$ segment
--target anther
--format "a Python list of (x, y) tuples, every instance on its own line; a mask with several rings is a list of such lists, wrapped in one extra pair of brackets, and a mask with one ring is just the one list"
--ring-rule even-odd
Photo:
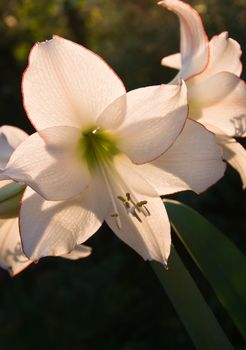
[(147, 204), (147, 201), (145, 200), (138, 202), (137, 205), (139, 207), (141, 207)]
[(142, 221), (138, 214), (137, 213), (135, 209), (135, 207), (130, 207), (128, 210), (128, 212), (134, 216), (141, 224), (142, 222)]

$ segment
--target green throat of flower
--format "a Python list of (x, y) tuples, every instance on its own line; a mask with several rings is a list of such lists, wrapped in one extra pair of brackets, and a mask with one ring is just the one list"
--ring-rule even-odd
[(82, 132), (82, 136), (80, 140), (79, 148), (83, 158), (86, 162), (90, 170), (92, 170), (99, 166), (103, 164), (110, 164), (114, 156), (118, 155), (120, 152), (117, 147), (116, 142), (111, 135), (107, 132), (95, 127), (86, 130)]

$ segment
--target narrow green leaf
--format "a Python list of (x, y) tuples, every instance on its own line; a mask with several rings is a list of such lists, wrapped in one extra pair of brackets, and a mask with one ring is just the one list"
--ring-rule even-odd
[(13, 182), (13, 183), (7, 185), (1, 188), (0, 189), (0, 218), (3, 219), (10, 218), (18, 216), (19, 209), (20, 203), (23, 193), (25, 189), (25, 185), (18, 184)]
[(13, 182), (1, 188), (0, 189), (0, 203), (13, 197), (20, 193), (21, 192), (22, 194), (25, 188), (25, 185), (20, 184), (16, 183)]
[(233, 348), (226, 336), (200, 292), (197, 286), (173, 247), (169, 261), (169, 270), (165, 271), (162, 265), (156, 262), (151, 262), (152, 267), (166, 292), (192, 340), (197, 349), (202, 350), (220, 349), (227, 350), (232, 350)]
[(20, 202), (23, 194), (23, 192), (19, 192), (18, 194), (2, 202), (0, 202), (0, 219), (5, 219), (10, 218), (17, 217), (19, 213)]
[(164, 200), (165, 205), (173, 228), (176, 233), (197, 265), (211, 285), (220, 302), (228, 312), (244, 339), (246, 339), (246, 260), (244, 256), (230, 240), (198, 213), (182, 203), (170, 200)]

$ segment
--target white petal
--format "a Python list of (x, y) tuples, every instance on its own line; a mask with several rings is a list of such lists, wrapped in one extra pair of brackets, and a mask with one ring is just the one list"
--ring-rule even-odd
[(234, 74), (227, 72), (221, 72), (214, 75), (199, 84), (195, 84), (188, 87), (188, 97), (190, 104), (189, 117), (195, 119), (204, 124), (210, 124), (221, 129), (225, 133), (230, 136), (242, 137), (246, 135), (246, 86), (244, 82)]
[(92, 254), (91, 253), (92, 249), (89, 247), (85, 245), (77, 245), (70, 253), (63, 255), (60, 257), (71, 260), (76, 260), (87, 257)]
[(158, 3), (167, 8), (175, 13), (179, 17), (180, 25), (180, 32), (181, 36), (180, 43), (180, 47), (182, 66), (181, 70), (177, 77), (181, 77), (182, 79), (186, 79), (194, 75), (199, 73), (204, 70), (208, 62), (209, 58), (208, 40), (200, 17), (198, 13), (189, 5), (181, 1), (177, 0), (163, 0)]
[(161, 60), (161, 65), (166, 66), (170, 68), (173, 68), (179, 70), (181, 69), (181, 55), (180, 53), (176, 53), (165, 57)]
[(225, 138), (224, 140), (220, 142), (223, 148), (224, 152), (224, 157), (228, 162), (239, 174), (241, 178), (243, 185), (244, 190), (246, 187), (246, 150), (234, 139), (231, 138), (227, 140)]
[(193, 78), (194, 80), (193, 84), (197, 83), (206, 79), (213, 75), (214, 75), (220, 72), (230, 72), (238, 76), (240, 76), (242, 69), (242, 65), (240, 60), (242, 52), (239, 44), (234, 40), (228, 37), (228, 32), (224, 32), (219, 35), (213, 37), (209, 43), (210, 53), (210, 57), (208, 65), (204, 71), (200, 74)]
[(126, 112), (126, 108), (127, 96), (128, 95), (124, 94), (111, 103), (99, 116), (96, 121), (96, 125), (104, 129), (109, 130), (118, 128), (121, 125), (124, 120)]
[(70, 198), (82, 192), (90, 182), (90, 175), (86, 165), (79, 157), (78, 149), (77, 149), (80, 137), (81, 137), (80, 130), (72, 127), (53, 127), (42, 130), (40, 133), (42, 137), (37, 133), (32, 135), (18, 147), (11, 157), (6, 169), (0, 175), (0, 179), (10, 178), (18, 182), (23, 182), (31, 187), (46, 199), (55, 200), (61, 200)]
[(164, 195), (186, 190), (192, 190), (198, 193), (202, 192), (219, 180), (224, 174), (225, 168), (225, 164), (222, 160), (222, 153), (221, 148), (217, 145), (215, 136), (200, 124), (187, 119), (184, 129), (169, 150), (159, 158), (150, 163), (139, 166), (137, 170), (140, 174), (144, 174), (145, 178), (155, 189), (159, 195)]
[(50, 201), (46, 201), (39, 195), (29, 188), (25, 192), (20, 211), (20, 231), (22, 239), (24, 253), (31, 259), (36, 260), (45, 256), (60, 256), (69, 253), (79, 244), (83, 243), (99, 229), (104, 219), (106, 210), (108, 209), (107, 200), (103, 194), (100, 183), (95, 183), (85, 190), (82, 195), (70, 200), (56, 202)]
[(125, 93), (124, 85), (118, 77), (108, 65), (98, 56), (82, 46), (56, 36), (51, 40), (36, 44), (32, 49), (29, 60), (29, 65), (23, 77), (23, 88), (24, 104), (28, 115), (31, 121), (38, 130), (52, 126), (58, 125), (83, 126), (94, 123), (98, 115), (112, 102), (121, 95)]
[[(156, 260), (166, 265), (168, 257), (170, 253), (171, 238), (170, 235), (170, 225), (165, 208), (160, 198), (149, 184), (139, 175), (135, 171), (136, 165), (133, 165), (130, 161), (119, 159), (115, 165), (117, 170), (121, 177), (122, 182), (114, 178), (111, 181), (116, 199), (116, 207), (120, 222), (120, 227), (113, 215), (116, 209), (112, 207), (110, 213), (105, 220), (118, 237), (140, 254), (145, 260)], [(126, 196), (127, 191), (131, 194), (131, 198), (137, 201), (147, 200), (146, 206), (150, 213), (150, 216), (146, 216), (142, 213), (137, 213), (142, 222), (139, 221), (134, 215), (127, 212), (123, 202), (118, 199), (117, 196), (127, 197)]]
[(28, 136), (24, 131), (16, 127), (11, 126), (7, 125), (3, 125), (5, 126), (0, 127), (0, 168), (4, 168), (6, 165), (11, 155), (18, 145), (24, 141)]
[(127, 93), (127, 114), (124, 122), (116, 133), (119, 140), (119, 149), (128, 155), (134, 163), (140, 164), (150, 161), (164, 153), (173, 143), (183, 128), (188, 112), (186, 95), (187, 91), (184, 82), (180, 85), (169, 85), (153, 86), (137, 89)]
[(20, 234), (19, 236), (18, 218), (14, 218), (12, 219), (0, 220), (0, 266), (3, 268), (8, 270), (11, 275), (16, 275), (28, 266), (31, 262), (23, 253), (21, 245)]

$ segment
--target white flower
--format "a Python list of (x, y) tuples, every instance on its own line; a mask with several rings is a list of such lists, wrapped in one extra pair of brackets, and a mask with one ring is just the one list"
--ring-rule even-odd
[[(17, 213), (21, 195), (25, 186), (17, 185), (11, 180), (4, 180), (0, 182), (0, 266), (8, 271), (12, 276), (19, 273), (33, 262), (23, 254), (20, 238)], [(6, 165), (11, 155), (21, 142), (22, 142), (29, 136), (22, 130), (12, 126), (5, 125), (5, 126), (0, 127), (0, 168), (4, 168)], [(73, 251), (62, 257), (70, 259), (76, 259), (88, 256), (91, 252), (91, 248), (86, 246), (79, 245), (75, 247)]]
[(47, 255), (61, 255), (72, 250), (75, 245), (82, 243), (95, 233), (105, 219), (116, 235), (134, 249), (146, 260), (156, 260), (166, 264), (170, 251), (170, 227), (165, 208), (159, 196), (165, 194), (188, 189), (203, 191), (222, 176), (225, 168), (219, 148), (215, 143), (213, 135), (196, 122), (188, 121), (184, 127), (187, 115), (186, 84), (153, 86), (142, 88), (126, 93), (123, 83), (107, 64), (96, 55), (83, 47), (56, 36), (52, 40), (36, 44), (30, 54), (29, 65), (24, 75), (23, 82), (24, 105), (31, 121), (38, 131), (21, 144), (12, 156), (1, 178), (23, 182), (32, 188), (25, 192), (20, 212), (20, 228), (25, 254), (34, 260)]
[(188, 91), (189, 113), (189, 117), (202, 123), (210, 130), (217, 135), (217, 140), (224, 150), (224, 157), (239, 173), (243, 183), (243, 187), (246, 188), (246, 153), (243, 147), (236, 141), (234, 137), (245, 137), (246, 133), (246, 87), (245, 82), (240, 79), (242, 69), (242, 65), (240, 61), (241, 53), (240, 45), (235, 40), (228, 38), (228, 34), (225, 32), (213, 37), (209, 43), (203, 27), (201, 19), (197, 12), (190, 5), (178, 0), (164, 0), (159, 2), (159, 4), (169, 9), (178, 15), (180, 22), (181, 39), (180, 46), (180, 53), (162, 58), (162, 65), (172, 67), (180, 70), (178, 74), (172, 83), (176, 82), (181, 78), (186, 80)]

